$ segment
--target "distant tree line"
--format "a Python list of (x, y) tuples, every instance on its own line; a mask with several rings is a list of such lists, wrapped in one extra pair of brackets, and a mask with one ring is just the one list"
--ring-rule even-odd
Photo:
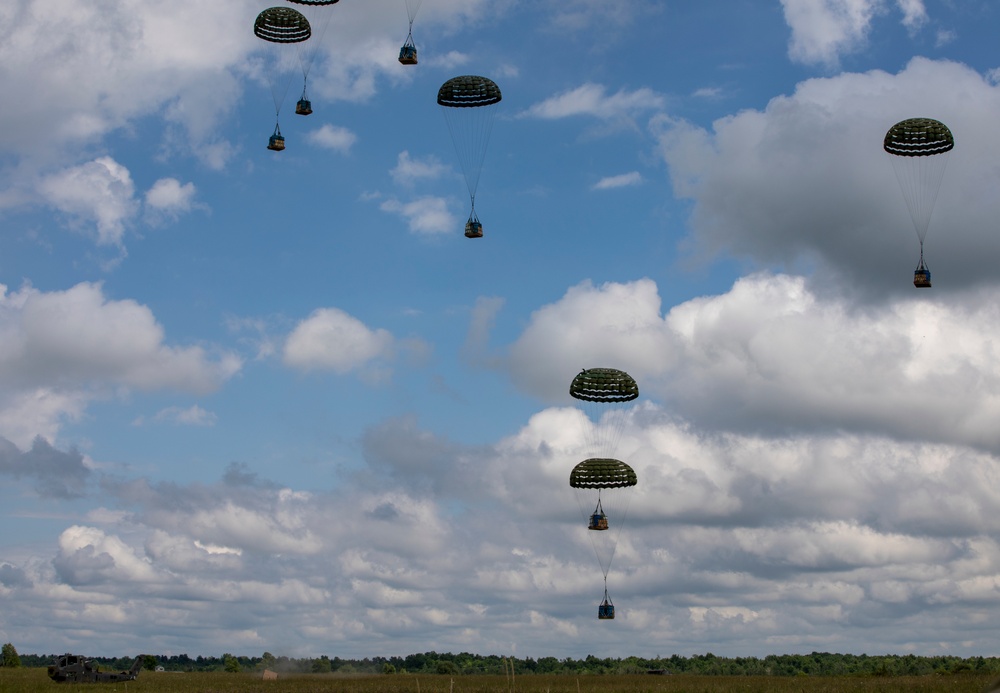
[[(786, 676), (815, 675), (901, 676), (908, 675), (953, 674), (965, 672), (1000, 673), (1000, 657), (979, 657), (844, 654), (816, 652), (806, 655), (769, 655), (765, 657), (721, 657), (710, 653), (688, 657), (673, 655), (667, 658), (600, 658), (590, 655), (582, 659), (548, 657), (520, 658), (491, 655), (439, 653), (431, 652), (402, 656), (349, 659), (324, 655), (317, 658), (290, 658), (265, 652), (259, 657), (224, 654), (220, 657), (147, 655), (144, 666), (149, 669), (160, 667), (167, 671), (207, 671), (252, 672), (267, 669), (287, 673), (326, 673), (383, 674), (504, 675), (512, 671), (517, 676), (541, 674), (589, 675), (639, 674), (648, 672), (743, 676), (752, 675)], [(57, 655), (18, 655), (12, 644), (4, 645), (2, 663), (8, 666), (43, 667), (51, 663)], [(120, 670), (130, 668), (135, 656), (116, 658), (92, 657), (105, 670)]]

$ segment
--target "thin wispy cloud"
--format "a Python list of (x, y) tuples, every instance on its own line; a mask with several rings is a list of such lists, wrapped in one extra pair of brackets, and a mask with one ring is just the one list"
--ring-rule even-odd
[(665, 105), (665, 98), (647, 87), (630, 91), (622, 89), (610, 94), (605, 86), (593, 83), (586, 83), (574, 89), (553, 96), (528, 108), (522, 115), (526, 117), (545, 119), (560, 119), (579, 116), (587, 116), (605, 120), (627, 117), (633, 117), (643, 112), (662, 109)]
[(592, 186), (594, 190), (605, 190), (638, 185), (642, 183), (643, 179), (640, 173), (636, 171), (603, 178)]

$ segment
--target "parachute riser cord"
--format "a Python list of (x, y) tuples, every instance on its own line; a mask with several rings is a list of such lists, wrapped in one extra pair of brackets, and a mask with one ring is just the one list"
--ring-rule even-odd
[(297, 2), (293, 0), (288, 0), (302, 7), (301, 11), (307, 18), (313, 30), (312, 38), (303, 46), (299, 53), (299, 62), (305, 83), (324, 42), (324, 37), (331, 22), (332, 17), (335, 11), (333, 7), (336, 3), (319, 3)]
[(624, 494), (623, 505), (621, 509), (621, 515), (620, 519), (617, 523), (617, 528), (612, 530), (615, 534), (610, 555), (608, 559), (608, 568), (605, 572), (605, 579), (610, 569), (611, 564), (613, 560), (621, 533), (626, 521), (627, 515), (631, 500), (631, 494)]
[(495, 113), (493, 108), (476, 109), (476, 114), (472, 117), (466, 112), (471, 110), (462, 106), (452, 109), (444, 109), (446, 122), (451, 133), (454, 145), (470, 197), (474, 197), (478, 187), (490, 139)]
[(422, 0), (404, 0), (411, 29), (413, 23), (422, 3)]
[(266, 51), (265, 60), (265, 70), (268, 74), (276, 115), (279, 113), (290, 84), (290, 75), (283, 78), (285, 57), (290, 58), (293, 50), (301, 66), (301, 51), (303, 42), (307, 42), (312, 35), (312, 28), (307, 18), (301, 13), (291, 8), (281, 6), (263, 10), (257, 17), (254, 23), (254, 34), (264, 42)]
[[(590, 542), (595, 555), (602, 570), (605, 580), (608, 572), (604, 567), (605, 564), (604, 559), (599, 549), (598, 543), (594, 536), (589, 536)], [(589, 520), (589, 514), (588, 509), (589, 505), (585, 507), (583, 500), (577, 495), (577, 503), (581, 513), (583, 515), (585, 522)], [(588, 530), (588, 535), (602, 534), (605, 532), (595, 532)]]
[(585, 416), (585, 420), (581, 421), (583, 438), (585, 442), (587, 455), (593, 457), (614, 457), (620, 441), (629, 419), (632, 402), (619, 402), (603, 403), (588, 401), (582, 401), (582, 410)]
[[(597, 488), (598, 501), (609, 525), (609, 529), (601, 531), (585, 530), (587, 534), (603, 575), (607, 576), (611, 568), (620, 536), (626, 521), (631, 499), (630, 487)], [(594, 505), (592, 493), (585, 498), (584, 494), (574, 493), (585, 528), (589, 525)]]
[(945, 153), (932, 157), (892, 157), (892, 165), (908, 212), (919, 240), (923, 241), (926, 237), (938, 195), (946, 170), (949, 156)]
[(592, 456), (610, 458), (614, 457), (618, 443), (626, 425), (634, 400), (638, 398), (638, 387), (634, 379), (624, 371), (611, 368), (582, 369), (574, 378), (570, 388), (570, 395), (581, 403), (580, 407), (586, 416), (584, 436)]
[(945, 124), (932, 118), (919, 117), (905, 119), (892, 126), (886, 133), (882, 146), (889, 155), (918, 238), (922, 244), (927, 234), (935, 203), (945, 171), (949, 153), (955, 146), (953, 134)]

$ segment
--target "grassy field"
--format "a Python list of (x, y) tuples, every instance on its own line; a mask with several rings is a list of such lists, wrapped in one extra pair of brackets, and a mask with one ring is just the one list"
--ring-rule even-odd
[(809, 693), (814, 692), (849, 693), (887, 693), (916, 692), (981, 693), (991, 682), (992, 676), (976, 674), (910, 677), (752, 677), (672, 675), (664, 676), (635, 675), (607, 676), (534, 675), (517, 677), (512, 681), (504, 676), (444, 676), (403, 674), (375, 676), (297, 674), (282, 676), (276, 681), (262, 681), (259, 673), (186, 673), (142, 672), (136, 681), (104, 684), (56, 684), (47, 677), (45, 668), (0, 669), (0, 693), (100, 693), (285, 693), (627, 693)]

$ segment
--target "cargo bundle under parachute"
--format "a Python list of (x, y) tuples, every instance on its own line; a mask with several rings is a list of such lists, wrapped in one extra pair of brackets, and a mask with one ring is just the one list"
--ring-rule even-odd
[(285, 63), (292, 54), (298, 55), (298, 45), (308, 40), (312, 34), (310, 24), (304, 15), (290, 7), (272, 7), (261, 11), (254, 22), (254, 34), (264, 42), (266, 67), (268, 74), (275, 110), (276, 121), (274, 131), (269, 140), (267, 148), (273, 151), (282, 151), (285, 147), (285, 140), (280, 131), (279, 120), (280, 112), (288, 87), (288, 78), (286, 74)]
[(570, 387), (570, 395), (581, 403), (588, 420), (587, 451), (594, 456), (579, 463), (571, 470), (569, 484), (574, 489), (578, 504), (587, 524), (588, 534), (604, 576), (605, 588), (603, 602), (599, 605), (598, 617), (601, 621), (615, 619), (615, 610), (608, 593), (607, 579), (631, 498), (631, 491), (637, 484), (637, 475), (629, 465), (613, 457), (629, 412), (639, 393), (635, 380), (623, 370), (604, 368), (583, 369), (574, 379)]
[(445, 82), (439, 89), (437, 102), (443, 109), (445, 117), (467, 185), (471, 202), (471, 212), (465, 227), (465, 236), (469, 238), (482, 238), (483, 226), (475, 211), (475, 198), (496, 111), (496, 106), (502, 99), (501, 91), (495, 83), (486, 77), (468, 75), (453, 78)]
[(949, 153), (954, 147), (954, 138), (949, 128), (939, 121), (928, 118), (910, 118), (897, 123), (890, 128), (884, 137), (883, 148), (891, 157), (892, 164), (919, 241), (920, 252), (918, 266), (914, 273), (914, 286), (918, 288), (931, 288), (931, 273), (924, 260), (924, 245), (936, 199), (945, 171)]
[(422, 0), (404, 0), (406, 7), (409, 23), (409, 29), (407, 37), (399, 52), (398, 61), (404, 65), (415, 65), (418, 63), (417, 54), (417, 50), (413, 39), (412, 32), (413, 25), (416, 15), (419, 10)]
[(301, 14), (305, 16), (310, 25), (313, 35), (312, 39), (300, 50), (299, 56), (303, 77), (303, 89), (302, 94), (296, 105), (295, 113), (299, 115), (309, 115), (313, 113), (311, 102), (308, 96), (308, 76), (317, 54), (322, 46), (324, 36), (331, 19), (333, 13), (330, 8), (340, 0), (287, 0), (299, 6)]

